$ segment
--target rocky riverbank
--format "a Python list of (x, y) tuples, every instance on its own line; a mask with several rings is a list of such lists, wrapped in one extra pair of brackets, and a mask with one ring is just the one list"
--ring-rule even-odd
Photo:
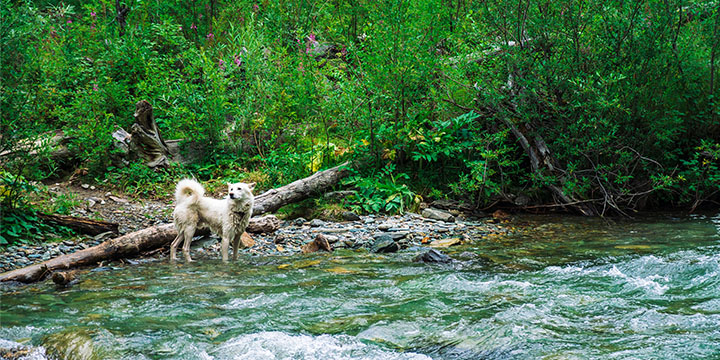
[[(399, 216), (372, 215), (360, 216), (350, 212), (343, 214), (344, 221), (333, 222), (318, 219), (308, 220), (301, 218), (283, 221), (279, 229), (271, 233), (251, 234), (252, 240), (249, 247), (242, 249), (242, 253), (257, 256), (289, 256), (305, 252), (320, 251), (317, 246), (307, 245), (317, 240), (319, 235), (333, 249), (346, 248), (355, 249), (364, 248), (370, 251), (387, 253), (418, 246), (446, 247), (481, 239), (491, 234), (504, 234), (510, 230), (496, 219), (466, 218), (462, 212), (427, 208), (421, 215), (412, 213)], [(173, 205), (155, 201), (134, 201), (92, 188), (83, 186), (73, 190), (83, 206), (75, 208), (71, 214), (77, 216), (91, 217), (119, 223), (121, 234), (138, 230), (150, 226), (169, 222)], [(7, 271), (45, 261), (51, 258), (94, 246), (114, 236), (111, 232), (92, 237), (82, 236), (57, 242), (50, 242), (34, 245), (21, 244), (6, 248), (0, 260), (0, 272)], [(192, 252), (193, 258), (219, 258), (219, 240), (215, 237), (207, 237), (194, 240)], [(168, 247), (150, 252), (144, 256), (160, 260), (168, 259)], [(59, 191), (60, 187), (56, 187), (52, 190)]]

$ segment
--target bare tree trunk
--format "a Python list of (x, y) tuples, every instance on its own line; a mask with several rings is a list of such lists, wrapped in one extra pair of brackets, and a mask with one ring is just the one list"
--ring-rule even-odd
[[(177, 236), (177, 232), (173, 224), (162, 224), (131, 233), (106, 241), (96, 246), (70, 254), (60, 256), (38, 264), (0, 274), (0, 282), (7, 281), (17, 281), (27, 283), (38, 281), (50, 272), (61, 269), (69, 269), (94, 264), (101, 261), (135, 256), (139, 254), (168, 244)], [(341, 179), (349, 173), (347, 163), (339, 166), (316, 173), (310, 176), (279, 188), (270, 190), (256, 197), (253, 215), (259, 215), (276, 210), (285, 205), (305, 199), (313, 194), (323, 192), (336, 184)], [(251, 218), (249, 228), (261, 228), (266, 225), (267, 219), (259, 218)], [(198, 231), (196, 235), (208, 234), (208, 231)]]

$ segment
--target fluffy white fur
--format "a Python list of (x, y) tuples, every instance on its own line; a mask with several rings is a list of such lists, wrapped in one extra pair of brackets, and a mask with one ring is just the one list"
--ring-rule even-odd
[(171, 261), (176, 261), (176, 249), (182, 239), (184, 239), (183, 252), (186, 262), (192, 261), (190, 254), (190, 245), (196, 229), (208, 228), (214, 233), (221, 237), (222, 260), (227, 262), (229, 242), (233, 242), (233, 260), (236, 260), (241, 236), (248, 224), (251, 216), (254, 202), (254, 197), (252, 193), (255, 183), (242, 183), (228, 184), (228, 196), (222, 200), (204, 197), (205, 191), (202, 185), (195, 180), (183, 179), (177, 184), (175, 193), (176, 203), (173, 214), (174, 222), (178, 234), (172, 243), (170, 255)]

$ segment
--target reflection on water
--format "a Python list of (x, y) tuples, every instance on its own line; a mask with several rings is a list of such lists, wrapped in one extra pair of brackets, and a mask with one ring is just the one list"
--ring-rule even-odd
[(447, 252), (463, 260), (450, 265), (413, 264), (412, 259), (421, 249), (386, 255), (347, 251), (309, 257), (245, 258), (231, 265), (210, 261), (188, 265), (147, 264), (94, 273), (70, 289), (58, 290), (49, 283), (4, 290), (0, 307), (0, 347), (10, 348), (14, 342), (39, 346), (30, 358), (45, 358), (46, 354), (64, 357), (70, 345), (85, 358), (162, 359), (476, 359), (693, 358), (720, 358), (720, 215), (685, 218), (662, 216), (632, 221), (607, 221), (599, 219), (533, 217), (516, 220), (512, 237), (485, 237)]

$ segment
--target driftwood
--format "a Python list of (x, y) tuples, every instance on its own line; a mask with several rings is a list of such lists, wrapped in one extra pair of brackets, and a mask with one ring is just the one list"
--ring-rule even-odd
[(270, 190), (255, 197), (255, 204), (253, 208), (253, 214), (256, 215), (275, 211), (287, 204), (297, 202), (307, 198), (315, 194), (321, 193), (335, 185), (341, 179), (349, 174), (349, 163), (345, 163), (333, 168), (318, 172), (306, 178), (298, 180), (294, 182), (279, 188)]
[(118, 224), (114, 223), (69, 216), (49, 214), (38, 214), (37, 217), (43, 222), (68, 227), (83, 234), (96, 235), (108, 232), (118, 233)]
[(281, 222), (276, 216), (272, 215), (268, 215), (260, 217), (252, 218), (252, 221), (248, 225), (246, 231), (250, 233), (270, 233), (276, 231), (280, 226)]
[[(51, 271), (69, 269), (94, 264), (100, 261), (131, 257), (139, 254), (168, 244), (177, 236), (177, 232), (173, 224), (162, 224), (131, 233), (106, 241), (96, 246), (65, 255), (34, 265), (0, 274), (0, 282), (7, 281), (16, 281), (28, 283), (40, 280)], [(349, 172), (346, 163), (339, 166), (319, 172), (310, 176), (279, 188), (270, 190), (256, 197), (253, 213), (259, 215), (276, 210), (282, 206), (305, 199), (313, 194), (323, 192), (334, 185)], [(207, 231), (197, 231), (196, 236), (207, 234)], [(251, 224), (256, 221), (253, 217)]]
[(65, 286), (72, 282), (76, 279), (78, 274), (85, 270), (81, 270), (77, 269), (76, 270), (60, 271), (54, 272), (52, 275), (52, 281), (56, 284)]

